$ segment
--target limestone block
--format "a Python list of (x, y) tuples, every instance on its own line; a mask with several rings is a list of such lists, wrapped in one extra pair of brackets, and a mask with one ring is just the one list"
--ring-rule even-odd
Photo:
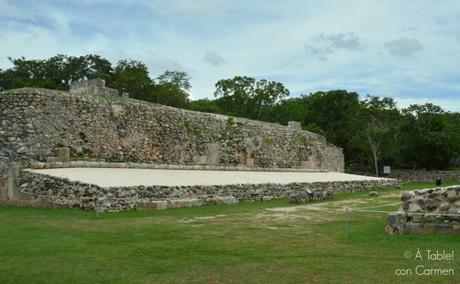
[(435, 227), (435, 232), (438, 233), (451, 233), (453, 230), (453, 226), (449, 224), (436, 224)]
[(405, 233), (410, 233), (408, 234), (415, 233), (421, 233), (422, 231), (422, 224), (416, 223), (406, 223), (404, 227), (404, 229)]
[(388, 216), (388, 225), (391, 229), (392, 234), (399, 233), (403, 233), (404, 231), (404, 227), (407, 221), (407, 219), (406, 214), (398, 212), (394, 212), (396, 213), (389, 213)]
[(460, 235), (460, 225), (453, 225), (452, 228), (454, 234), (456, 234)]
[(66, 162), (70, 161), (70, 148), (68, 147), (59, 147), (57, 151), (57, 161), (62, 162)]
[(302, 130), (301, 123), (302, 122), (294, 121), (288, 121), (288, 127), (289, 127), (295, 130)]
[(304, 169), (308, 169), (312, 168), (312, 163), (309, 161), (301, 161), (300, 164), (300, 168)]
[(206, 164), (209, 165), (217, 165), (219, 162), (219, 145), (215, 143), (211, 143), (213, 144), (208, 144), (207, 153)]
[(422, 232), (420, 233), (425, 234), (432, 234), (436, 232), (436, 225), (434, 224), (423, 224), (422, 228)]
[(201, 155), (197, 156), (194, 156), (193, 159), (194, 163), (198, 164), (199, 165), (205, 165), (207, 161), (207, 156)]
[(111, 113), (110, 111), (111, 116), (116, 117), (118, 117), (124, 113), (124, 110), (122, 105), (116, 104), (112, 104), (111, 107)]
[(8, 194), (7, 189), (7, 184), (8, 178), (6, 177), (0, 177), (0, 199), (7, 199)]

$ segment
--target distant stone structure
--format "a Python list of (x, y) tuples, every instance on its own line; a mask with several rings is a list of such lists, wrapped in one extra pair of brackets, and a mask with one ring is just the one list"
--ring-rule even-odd
[(387, 233), (392, 234), (417, 233), (421, 234), (436, 233), (451, 233), (460, 234), (460, 186), (451, 186), (451, 187), (417, 190), (403, 193), (401, 199), (403, 204), (399, 212), (389, 213), (388, 220)]
[[(69, 92), (73, 94), (77, 93), (81, 93), (98, 95), (119, 96), (119, 91), (115, 89), (109, 88), (105, 86), (105, 80), (99, 79), (92, 79), (88, 80), (85, 80), (73, 82), (71, 84)], [(129, 94), (123, 91), (122, 96), (125, 97), (129, 97)]]
[(342, 149), (327, 142), (323, 136), (296, 128), (246, 119), (214, 114), (189, 111), (156, 104), (141, 102), (116, 96), (111, 100), (104, 99), (102, 93), (109, 93), (101, 80), (91, 80), (73, 84), (72, 93), (42, 89), (18, 89), (0, 93), (0, 108), (1, 118), (0, 133), (5, 149), (16, 154), (23, 167), (28, 167), (31, 161), (61, 161), (89, 159), (96, 161), (122, 162), (127, 161), (135, 163), (142, 162), (157, 164), (186, 165), (201, 164), (239, 167), (244, 165), (255, 168), (284, 168), (303, 169), (307, 171), (331, 171), (344, 172), (344, 160)]
[(288, 127), (289, 127), (295, 130), (300, 130), (298, 131), (302, 130), (301, 123), (302, 122), (292, 121), (288, 121)]
[[(129, 99), (126, 93), (120, 94), (117, 90), (106, 88), (104, 80), (94, 79), (72, 83), (70, 92), (30, 88), (11, 90), (0, 93), (0, 189), (4, 199), (17, 200), (23, 198), (18, 187), (21, 182), (21, 171), (37, 163), (60, 163), (65, 165), (77, 161), (88, 161), (109, 163), (120, 162), (125, 164), (129, 167), (136, 164), (165, 165), (172, 167), (205, 167), (214, 169), (289, 171), (344, 171), (344, 158), (342, 149), (327, 142), (323, 136), (302, 130), (299, 122), (291, 122), (286, 126), (215, 114), (196, 112)], [(280, 186), (278, 196), (285, 190)]]

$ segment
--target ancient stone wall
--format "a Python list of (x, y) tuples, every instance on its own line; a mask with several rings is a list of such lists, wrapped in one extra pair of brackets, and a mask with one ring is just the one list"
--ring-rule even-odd
[(451, 187), (417, 190), (403, 193), (401, 199), (403, 203), (400, 212), (392, 213), (388, 216), (388, 221), (387, 232), (391, 234), (398, 233), (455, 233), (460, 234), (460, 186), (451, 186)]
[[(344, 168), (342, 149), (328, 143), (322, 136), (295, 128), (220, 115), (195, 112), (133, 100), (121, 97), (85, 94), (26, 88), (0, 93), (0, 141), (2, 148), (15, 154), (15, 162), (20, 162), (23, 168), (28, 166), (31, 161), (53, 161), (59, 152), (65, 156), (66, 152), (64, 148), (70, 149), (70, 160), (79, 160), (137, 162), (160, 164), (191, 165), (242, 166), (265, 168), (301, 168), (305, 169), (342, 172)], [(8, 155), (0, 153), (0, 171), (3, 167)]]
[(260, 201), (268, 199), (278, 199), (287, 198), (289, 195), (303, 191), (307, 188), (312, 191), (319, 190), (329, 190), (333, 192), (342, 192), (363, 191), (376, 188), (393, 188), (398, 186), (398, 181), (390, 179), (341, 182), (289, 183), (291, 184), (243, 184), (202, 186), (198, 185), (190, 186), (141, 186), (119, 187), (102, 187), (43, 174), (37, 174), (26, 171), (21, 180), (21, 191), (34, 202), (50, 202), (64, 206), (92, 210), (112, 212), (136, 208), (143, 209), (160, 209), (199, 206), (209, 204), (228, 204), (243, 201)]
[(441, 178), (443, 181), (454, 180), (460, 180), (460, 171), (438, 171), (416, 170), (393, 170), (389, 177), (399, 179), (403, 181), (412, 182), (432, 182), (434, 183), (437, 178)]

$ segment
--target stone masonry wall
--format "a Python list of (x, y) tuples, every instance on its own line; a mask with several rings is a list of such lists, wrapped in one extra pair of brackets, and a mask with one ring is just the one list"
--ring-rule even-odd
[(7, 151), (12, 152), (24, 169), (33, 161), (52, 161), (60, 147), (69, 147), (71, 160), (117, 161), (141, 162), (159, 164), (196, 165), (224, 165), (269, 168), (302, 168), (306, 169), (343, 172), (344, 168), (342, 149), (330, 144), (322, 136), (295, 128), (220, 115), (189, 111), (120, 97), (83, 94), (71, 94), (67, 92), (25, 88), (0, 93), (0, 171), (7, 160)]
[(392, 171), (389, 177), (399, 179), (403, 181), (412, 182), (432, 182), (434, 183), (437, 178), (441, 178), (443, 181), (452, 180), (460, 180), (460, 172), (450, 171), (437, 171), (415, 170), (392, 170)]
[(449, 186), (451, 187), (417, 190), (403, 193), (401, 199), (403, 204), (399, 212), (389, 214), (388, 221), (387, 232), (391, 234), (398, 233), (455, 233), (460, 234), (460, 186)]
[(42, 202), (46, 201), (60, 204), (64, 206), (92, 210), (112, 212), (136, 208), (160, 209), (197, 206), (208, 204), (227, 204), (242, 201), (261, 201), (267, 197), (275, 199), (287, 198), (291, 194), (303, 191), (307, 188), (313, 191), (326, 189), (334, 192), (357, 191), (362, 191), (377, 188), (393, 188), (399, 185), (398, 181), (390, 179), (359, 181), (339, 182), (292, 183), (288, 184), (246, 184), (199, 186), (143, 186), (121, 187), (105, 187), (68, 180), (43, 174), (38, 174), (25, 171), (21, 180), (21, 191), (35, 202)]

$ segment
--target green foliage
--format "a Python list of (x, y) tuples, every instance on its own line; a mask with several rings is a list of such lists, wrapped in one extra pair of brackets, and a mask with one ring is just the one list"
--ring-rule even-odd
[[(390, 98), (370, 96), (360, 99), (357, 93), (344, 90), (333, 90), (325, 92), (317, 92), (299, 97), (287, 99), (290, 91), (278, 82), (241, 76), (220, 80), (216, 83), (215, 100), (203, 99), (191, 101), (189, 97), (191, 87), (189, 74), (179, 71), (166, 71), (153, 80), (145, 63), (134, 60), (121, 60), (114, 66), (107, 60), (97, 55), (71, 56), (59, 54), (48, 59), (38, 60), (28, 60), (23, 57), (14, 59), (9, 57), (13, 67), (0, 71), (0, 89), (8, 89), (24, 87), (40, 87), (63, 90), (68, 89), (71, 82), (84, 79), (101, 78), (106, 80), (107, 86), (130, 93), (131, 98), (198, 111), (224, 114), (272, 122), (287, 125), (288, 121), (300, 121), (304, 129), (325, 136), (330, 142), (343, 148), (347, 165), (352, 164), (378, 172), (382, 165), (388, 163), (397, 167), (443, 169), (456, 165), (451, 162), (460, 156), (460, 114), (445, 112), (440, 107), (431, 104), (415, 105), (401, 111), (396, 108), (395, 101)], [(233, 122), (227, 124), (224, 135), (238, 134)], [(189, 133), (196, 133), (192, 127)]]
[(314, 133), (324, 136), (326, 135), (326, 132), (314, 122), (310, 123), (309, 123), (302, 128), (305, 130)]
[(413, 166), (418, 168), (439, 169), (444, 169), (448, 168), (453, 157), (460, 154), (460, 128), (456, 116), (445, 112), (438, 106), (431, 104), (413, 105), (403, 110), (404, 120), (401, 126), (401, 153), (404, 159), (411, 162)]
[(216, 100), (202, 99), (198, 99), (200, 100), (194, 100), (189, 103), (188, 109), (195, 111), (205, 112), (210, 113), (223, 113), (222, 109), (217, 104)]
[(147, 67), (142, 61), (121, 59), (114, 68), (108, 60), (96, 55), (75, 56), (59, 55), (43, 60), (27, 60), (23, 57), (15, 59), (9, 58), (14, 67), (4, 70), (0, 70), (0, 88), (4, 90), (25, 87), (38, 87), (62, 90), (68, 90), (71, 82), (86, 79), (100, 78), (105, 80), (108, 87), (115, 88), (122, 92), (129, 92), (131, 98), (172, 106), (186, 108), (189, 103), (189, 93), (191, 86), (188, 75), (184, 72), (174, 71), (166, 71), (157, 78), (158, 82), (151, 78)]
[(287, 125), (289, 121), (296, 121), (303, 122), (308, 114), (308, 110), (306, 106), (304, 98), (289, 98), (291, 99), (282, 100), (278, 103), (274, 105), (271, 111), (264, 113), (262, 119), (266, 121), (275, 122), (281, 123), (283, 125)]
[(64, 147), (65, 145), (65, 141), (62, 139), (58, 139), (56, 142), (56, 146), (59, 147)]
[[(9, 283), (224, 283), (426, 283), (460, 283), (458, 272), (452, 277), (418, 277), (414, 275), (403, 279), (394, 275), (394, 269), (402, 267), (413, 267), (422, 264), (430, 268), (433, 263), (405, 259), (402, 253), (419, 249), (436, 249), (450, 251), (460, 246), (460, 239), (454, 235), (386, 235), (384, 231), (387, 214), (351, 212), (349, 240), (344, 239), (343, 205), (364, 207), (399, 201), (398, 190), (389, 190), (390, 195), (373, 198), (367, 197), (367, 192), (360, 192), (337, 194), (334, 201), (315, 203), (314, 208), (299, 208), (294, 212), (280, 216), (282, 210), (292, 206), (285, 200), (275, 200), (271, 202), (255, 202), (153, 211), (135, 211), (101, 214), (74, 209), (54, 209), (10, 207), (0, 207), (0, 230), (2, 236), (0, 271), (4, 272), (0, 282)], [(441, 268), (458, 268), (458, 262), (442, 262)], [(427, 184), (415, 186), (404, 184), (404, 189), (425, 188)], [(396, 206), (383, 210), (397, 210)]]
[(244, 76), (237, 76), (232, 79), (227, 79), (219, 80), (216, 84), (216, 90), (214, 94), (217, 99), (217, 104), (226, 114), (256, 119), (261, 119), (263, 115), (271, 111), (276, 104), (281, 100), (289, 95), (289, 90), (284, 87), (281, 83), (273, 81), (268, 81), (264, 79), (256, 81), (256, 79)]
[(161, 104), (184, 108), (188, 107), (189, 103), (189, 93), (191, 88), (190, 79), (187, 73), (178, 71), (166, 71), (157, 78), (157, 82), (153, 89), (154, 98), (155, 96), (154, 102)]
[(68, 56), (59, 54), (48, 59), (40, 60), (27, 60), (23, 57), (14, 59), (10, 57), (9, 59), (13, 67), (6, 70), (0, 70), (0, 87), (7, 89), (26, 87), (40, 87), (52, 89), (65, 90), (69, 88), (71, 82), (83, 79), (101, 78), (106, 79), (110, 78), (112, 70), (111, 63), (107, 60), (96, 55), (74, 56)]
[(281, 143), (278, 141), (272, 138), (267, 138), (263, 140), (263, 145), (266, 145), (268, 147), (281, 147)]
[(350, 93), (344, 90), (334, 90), (326, 92), (317, 92), (303, 97), (307, 110), (307, 114), (304, 121), (305, 126), (313, 123), (325, 132), (327, 140), (334, 144), (338, 145), (344, 149), (344, 153), (346, 157), (352, 157), (356, 150), (356, 148), (352, 141), (356, 131), (358, 123), (357, 120), (360, 108), (359, 95), (353, 92)]
[(146, 65), (139, 61), (133, 60), (120, 60), (115, 68), (111, 79), (108, 83), (108, 86), (117, 89), (121, 92), (128, 92), (131, 98), (139, 99), (142, 100), (151, 101), (152, 99), (153, 82), (149, 75), (148, 69)]
[(199, 137), (199, 136), (203, 136), (203, 134), (200, 129), (200, 127), (195, 124), (185, 120), (184, 125), (186, 129), (188, 134), (192, 136)]
[(231, 117), (229, 117), (226, 122), (225, 127), (222, 133), (222, 138), (225, 140), (230, 140), (234, 138), (239, 136), (241, 134), (240, 130), (236, 125), (236, 124), (235, 120)]
[(294, 138), (294, 141), (299, 144), (303, 144), (307, 146), (311, 145), (310, 144), (310, 140), (302, 133), (297, 133)]

